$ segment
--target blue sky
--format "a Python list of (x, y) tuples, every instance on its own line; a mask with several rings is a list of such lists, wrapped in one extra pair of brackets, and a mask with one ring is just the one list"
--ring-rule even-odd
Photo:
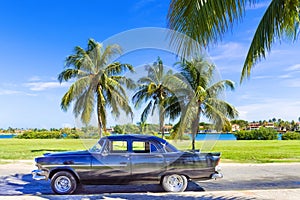
[[(77, 125), (71, 111), (63, 112), (60, 108), (60, 99), (67, 90), (70, 83), (58, 84), (57, 75), (63, 70), (65, 58), (73, 52), (73, 48), (78, 45), (85, 48), (89, 38), (93, 38), (99, 42), (106, 41), (117, 34), (133, 29), (147, 27), (155, 27), (166, 28), (167, 23), (166, 17), (170, 1), (150, 0), (99, 1), (95, 0), (34, 0), (1, 1), (0, 10), (0, 106), (0, 128), (14, 127), (21, 128), (45, 128), (71, 126)], [(243, 62), (251, 40), (259, 20), (270, 1), (261, 1), (255, 8), (248, 8), (244, 19), (233, 27), (218, 44), (211, 46), (208, 50), (211, 59), (216, 65), (223, 79), (229, 79), (236, 82), (236, 91), (226, 93), (226, 100), (235, 106), (240, 114), (240, 118), (248, 121), (270, 119), (274, 117), (286, 120), (297, 120), (300, 115), (300, 95), (299, 91), (300, 83), (299, 72), (300, 74), (299, 41), (293, 43), (284, 40), (275, 44), (267, 59), (256, 65), (251, 75), (250, 79), (239, 85), (240, 74)], [(120, 58), (123, 62), (127, 62), (137, 66), (140, 74), (143, 65), (153, 62), (159, 55), (170, 68), (175, 60), (174, 55), (163, 51), (145, 49), (143, 50), (133, 51)], [(110, 117), (108, 123), (122, 122), (122, 118), (117, 120)], [(142, 35), (132, 39), (131, 43), (146, 36)], [(135, 111), (135, 122), (138, 118), (139, 111)]]

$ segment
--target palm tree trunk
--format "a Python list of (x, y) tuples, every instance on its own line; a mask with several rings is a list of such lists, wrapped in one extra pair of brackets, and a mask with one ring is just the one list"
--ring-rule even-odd
[(197, 134), (199, 130), (199, 123), (201, 111), (200, 106), (198, 106), (198, 109), (197, 114), (194, 119), (192, 123), (192, 149), (194, 152), (195, 148), (195, 142)]
[(159, 106), (159, 117), (160, 131), (162, 135), (162, 138), (164, 138), (164, 116), (163, 107), (161, 106)]
[(103, 126), (102, 125), (101, 118), (98, 114), (98, 127), (99, 133), (99, 137), (102, 138)]
[(103, 126), (101, 115), (101, 106), (100, 106), (101, 104), (99, 96), (97, 99), (97, 119), (98, 123), (99, 137), (102, 138)]

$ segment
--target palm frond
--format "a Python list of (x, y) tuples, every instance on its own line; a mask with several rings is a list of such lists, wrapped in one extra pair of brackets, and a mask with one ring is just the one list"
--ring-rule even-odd
[(115, 75), (123, 73), (127, 71), (134, 72), (134, 69), (132, 65), (128, 64), (122, 64), (119, 62), (115, 62), (110, 64), (105, 68), (105, 73), (107, 73), (109, 75)]
[(84, 97), (81, 107), (82, 105), (81, 121), (86, 124), (88, 124), (90, 122), (92, 113), (93, 113), (93, 110), (95, 103), (94, 93), (91, 87), (88, 87), (90, 88), (86, 91), (85, 98)]
[(143, 85), (139, 87), (138, 91), (134, 94), (132, 98), (132, 102), (133, 102), (136, 108), (140, 108), (143, 102), (145, 102), (146, 103), (151, 97), (148, 92), (148, 87), (145, 85)]
[(117, 44), (114, 44), (110, 45), (106, 46), (106, 47), (103, 53), (102, 54), (98, 64), (100, 65), (98, 66), (103, 66), (107, 65), (112, 57), (116, 55), (120, 55), (122, 52), (122, 47)]
[[(222, 38), (223, 34), (237, 21), (243, 16), (245, 4), (246, 0), (228, 0), (224, 1), (208, 0), (172, 0), (169, 9), (167, 17), (168, 19), (168, 27), (173, 30), (178, 31), (176, 32), (171, 32), (171, 43), (179, 52), (183, 52), (183, 56), (186, 57), (199, 50), (199, 46), (205, 46), (211, 43), (215, 43), (218, 39)], [(193, 45), (193, 39), (201, 45)], [(178, 34), (178, 32), (183, 34), (185, 35)]]
[(67, 81), (78, 76), (78, 71), (80, 70), (76, 69), (67, 69), (65, 70), (58, 75), (58, 79), (61, 84), (63, 81)]
[(296, 30), (300, 20), (299, 13), (300, 0), (290, 0), (286, 1), (278, 0), (272, 0), (257, 28), (246, 57), (242, 71), (240, 82), (242, 82), (245, 78), (249, 77), (253, 66), (259, 61), (266, 56), (266, 52), (271, 50), (271, 47), (274, 42), (275, 37), (279, 39), (286, 33), (287, 35), (292, 34), (291, 38), (296, 39), (297, 34)]
[(225, 124), (228, 120), (228, 118), (233, 119), (237, 117), (238, 116), (238, 112), (233, 106), (226, 102), (219, 99), (211, 98), (209, 98), (205, 103), (204, 110), (203, 114), (215, 124), (218, 129), (218, 130), (222, 129)]
[(171, 120), (175, 120), (176, 119), (180, 116), (181, 112), (181, 102), (180, 100), (177, 96), (173, 95), (175, 96), (168, 97), (165, 101), (165, 112), (166, 116), (170, 118)]
[(82, 47), (77, 46), (74, 50), (75, 52), (74, 54), (67, 57), (65, 63), (65, 67), (74, 67), (74, 69), (78, 69), (91, 73), (95, 73), (95, 71), (92, 71), (95, 69), (94, 64), (88, 52), (81, 48)]
[(233, 82), (229, 80), (222, 80), (220, 81), (219, 81), (215, 83), (206, 89), (208, 94), (209, 94), (210, 97), (217, 97), (217, 95), (224, 91), (227, 88), (231, 89), (229, 90), (234, 90), (234, 82)]
[(146, 121), (148, 116), (151, 111), (152, 109), (153, 111), (153, 107), (152, 102), (151, 100), (144, 109), (141, 115), (141, 122), (145, 122)]
[(67, 111), (67, 110), (69, 107), (74, 98), (73, 92), (74, 90), (74, 85), (71, 85), (68, 91), (66, 92), (61, 101), (61, 108), (63, 111)]
[(151, 83), (155, 82), (151, 77), (147, 76), (143, 77), (142, 77), (138, 80), (138, 84), (142, 84), (147, 85)]

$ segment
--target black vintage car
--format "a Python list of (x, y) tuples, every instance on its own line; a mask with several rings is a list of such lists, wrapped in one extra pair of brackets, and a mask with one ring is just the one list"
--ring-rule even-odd
[(189, 180), (204, 180), (222, 178), (223, 176), (220, 172), (220, 168), (218, 165), (220, 158), (220, 153), (183, 152), (178, 150), (166, 141), (160, 138), (154, 136), (138, 135), (119, 135), (115, 136), (110, 136), (101, 138), (96, 145), (89, 150), (85, 151), (66, 152), (58, 153), (48, 153), (41, 157), (35, 158), (37, 169), (32, 172), (34, 180), (51, 180), (51, 187), (54, 192), (58, 194), (70, 194), (74, 192), (79, 184), (117, 184), (140, 183), (160, 183), (165, 191), (174, 192), (181, 192), (185, 190)]

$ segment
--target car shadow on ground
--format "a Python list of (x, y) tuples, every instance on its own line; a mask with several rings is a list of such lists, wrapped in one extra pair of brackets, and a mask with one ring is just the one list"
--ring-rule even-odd
[(196, 198), (194, 192), (202, 192), (206, 190), (200, 186), (196, 183), (190, 181), (186, 192), (180, 193), (165, 193), (159, 184), (130, 185), (80, 185), (75, 194), (71, 195), (55, 195), (52, 191), (50, 187), (50, 181), (37, 181), (33, 180), (31, 174), (16, 174), (10, 176), (4, 177), (0, 177), (0, 196), (25, 195), (39, 196), (44, 199), (54, 200), (59, 199), (86, 199), (90, 200), (97, 199), (114, 199), (118, 200), (123, 199), (137, 199), (150, 200), (161, 199), (165, 200), (169, 199), (180, 200), (193, 200), (197, 199), (212, 200), (251, 200), (254, 198), (232, 197), (224, 196), (202, 195), (198, 193)]

